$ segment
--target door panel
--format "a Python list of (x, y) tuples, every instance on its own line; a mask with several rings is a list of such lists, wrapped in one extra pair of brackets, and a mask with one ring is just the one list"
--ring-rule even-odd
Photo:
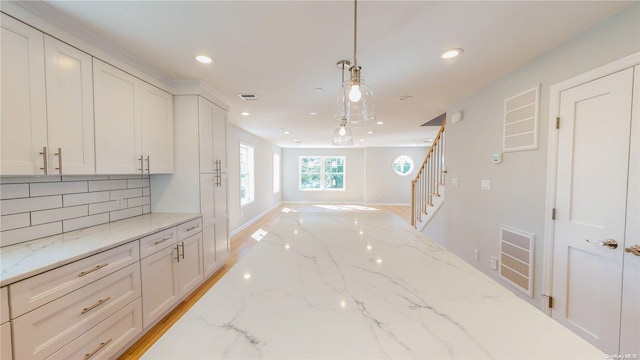
[(173, 109), (172, 95), (150, 85), (138, 81), (138, 85), (140, 89), (138, 99), (142, 138), (142, 153), (145, 157), (145, 173), (156, 174), (173, 172)]
[[(640, 246), (640, 66), (635, 66), (635, 74), (633, 104), (633, 110), (629, 165), (627, 213), (625, 248), (630, 248), (635, 245)], [(625, 251), (624, 258), (624, 273), (623, 278), (621, 327), (620, 354), (640, 354), (640, 257)]]
[(200, 180), (201, 210), (203, 226), (202, 234), (203, 238), (203, 260), (205, 277), (211, 274), (217, 269), (216, 254), (216, 224), (214, 203), (215, 203), (214, 195), (215, 181), (215, 174), (200, 174)]
[[(560, 98), (560, 112), (561, 124), (558, 135), (558, 159), (556, 201), (557, 212), (554, 243), (553, 286), (554, 306), (551, 316), (607, 353), (614, 354), (618, 353), (620, 323), (623, 248), (625, 233), (625, 220), (630, 126), (631, 122), (631, 96), (633, 69), (628, 69), (561, 92)], [(613, 238), (619, 244), (615, 250), (599, 243)]]
[(215, 173), (214, 147), (213, 143), (214, 139), (214, 111), (215, 105), (208, 101), (202, 98), (199, 98), (199, 129), (200, 151), (200, 173)]

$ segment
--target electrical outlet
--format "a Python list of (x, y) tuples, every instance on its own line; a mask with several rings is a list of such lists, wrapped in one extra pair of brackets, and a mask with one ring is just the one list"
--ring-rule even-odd
[(124, 200), (125, 199), (121, 196), (119, 196), (116, 198), (117, 208), (121, 209), (126, 207)]
[(474, 259), (477, 261), (479, 261), (479, 251), (478, 249), (474, 249)]
[(491, 258), (490, 256), (490, 267), (495, 270), (497, 270), (498, 267), (497, 260), (498, 262), (497, 258), (492, 256)]
[(481, 180), (481, 190), (486, 191), (490, 191), (491, 189), (491, 181), (489, 180)]
[(459, 185), (459, 179), (457, 178), (451, 178), (451, 185), (454, 187), (458, 187)]

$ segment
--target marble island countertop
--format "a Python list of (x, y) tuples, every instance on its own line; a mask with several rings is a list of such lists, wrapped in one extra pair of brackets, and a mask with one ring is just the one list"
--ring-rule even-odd
[(137, 239), (172, 226), (200, 217), (200, 214), (151, 213), (144, 215), (61, 234), (0, 248), (0, 286), (4, 286), (71, 262)]
[(281, 219), (260, 242), (243, 258), (143, 355), (144, 359), (214, 359), (227, 358), (284, 359), (318, 358), (325, 359), (550, 359), (604, 359), (604, 354), (491, 279), (392, 215), (380, 212), (359, 212), (355, 213), (290, 213)]

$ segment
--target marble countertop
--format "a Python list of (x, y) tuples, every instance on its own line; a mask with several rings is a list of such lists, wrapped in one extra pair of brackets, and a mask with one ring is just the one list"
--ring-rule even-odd
[(143, 355), (143, 359), (218, 359), (223, 358), (290, 359), (312, 358), (331, 359), (551, 359), (604, 359), (603, 353), (494, 281), (391, 214), (379, 212), (333, 213), (299, 213), (285, 215), (256, 246), (243, 258)]
[(96, 226), (0, 248), (0, 286), (4, 286), (71, 262), (117, 246), (184, 222), (200, 217), (200, 214), (151, 213), (149, 214)]

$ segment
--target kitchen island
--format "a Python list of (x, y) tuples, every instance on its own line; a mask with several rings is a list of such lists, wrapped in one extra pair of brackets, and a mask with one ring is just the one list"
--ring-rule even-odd
[(269, 233), (144, 354), (143, 359), (209, 359), (232, 358), (296, 359), (305, 358), (338, 359), (370, 359), (381, 358), (404, 359), (604, 359), (604, 354), (494, 281), (391, 214), (382, 211), (332, 213), (292, 212), (282, 217)]

